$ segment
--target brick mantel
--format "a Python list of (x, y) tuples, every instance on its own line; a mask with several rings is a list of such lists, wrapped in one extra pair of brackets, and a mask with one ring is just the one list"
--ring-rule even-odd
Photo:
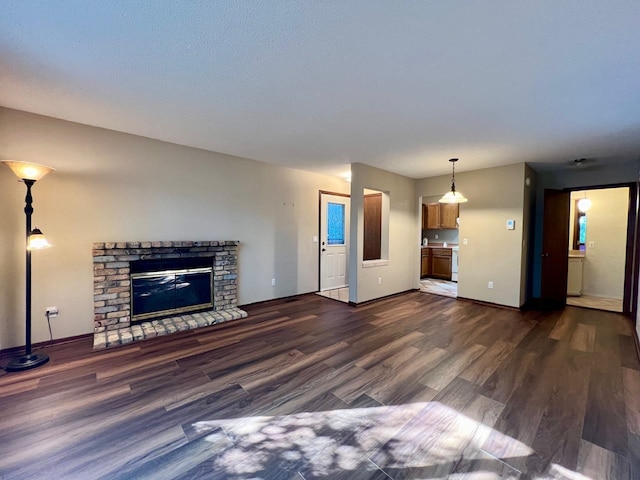
[[(131, 295), (130, 264), (136, 260), (182, 258), (211, 258), (213, 270), (213, 291), (214, 303), (213, 312), (229, 311), (234, 318), (237, 312), (243, 312), (237, 309), (237, 259), (239, 241), (170, 241), (102, 242), (93, 244), (94, 314), (94, 332), (97, 334), (131, 328)], [(145, 324), (157, 325), (158, 321), (144, 323), (140, 325), (144, 330)], [(216, 318), (230, 319), (228, 315), (215, 315)], [(126, 343), (126, 339), (121, 339), (120, 343)]]

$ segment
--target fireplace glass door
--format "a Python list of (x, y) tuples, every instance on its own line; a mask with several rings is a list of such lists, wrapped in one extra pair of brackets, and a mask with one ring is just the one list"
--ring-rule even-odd
[(131, 274), (132, 321), (138, 321), (156, 317), (182, 313), (210, 308), (213, 306), (212, 291), (212, 267), (199, 268)]

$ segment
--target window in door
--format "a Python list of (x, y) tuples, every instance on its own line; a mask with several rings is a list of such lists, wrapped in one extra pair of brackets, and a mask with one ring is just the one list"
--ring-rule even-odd
[(327, 205), (327, 241), (328, 245), (345, 245), (345, 204), (331, 203), (330, 201)]

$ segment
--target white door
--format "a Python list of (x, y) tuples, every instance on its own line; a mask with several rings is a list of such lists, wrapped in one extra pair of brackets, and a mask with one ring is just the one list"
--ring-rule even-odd
[(346, 197), (327, 194), (322, 194), (321, 206), (320, 257), (320, 269), (321, 273), (320, 290), (323, 291), (348, 286), (348, 261), (349, 237), (350, 198)]

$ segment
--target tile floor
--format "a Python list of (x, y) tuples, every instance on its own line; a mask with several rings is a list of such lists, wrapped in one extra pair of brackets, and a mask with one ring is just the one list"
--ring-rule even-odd
[[(567, 304), (569, 305), (615, 312), (622, 312), (622, 300), (584, 295), (580, 297), (567, 297)], [(454, 298), (457, 298), (457, 282), (443, 280), (430, 278), (425, 278), (420, 281), (420, 291), (422, 292)], [(341, 288), (318, 292), (315, 294), (328, 298), (346, 303), (349, 301), (349, 287)]]
[[(420, 280), (420, 291), (433, 294), (445, 296), (452, 298), (457, 298), (457, 282), (443, 280), (430, 278)], [(347, 287), (317, 292), (315, 293), (321, 296), (346, 303), (349, 301), (349, 288)]]
[(316, 292), (316, 294), (321, 296), (346, 303), (350, 302), (349, 301), (349, 286), (330, 290)]
[(579, 297), (567, 297), (567, 305), (577, 306), (582, 307), (615, 312), (622, 312), (622, 299), (616, 299), (583, 295)]
[(425, 278), (420, 281), (420, 291), (422, 292), (445, 296), (453, 298), (457, 298), (457, 282), (443, 280), (430, 278)]

